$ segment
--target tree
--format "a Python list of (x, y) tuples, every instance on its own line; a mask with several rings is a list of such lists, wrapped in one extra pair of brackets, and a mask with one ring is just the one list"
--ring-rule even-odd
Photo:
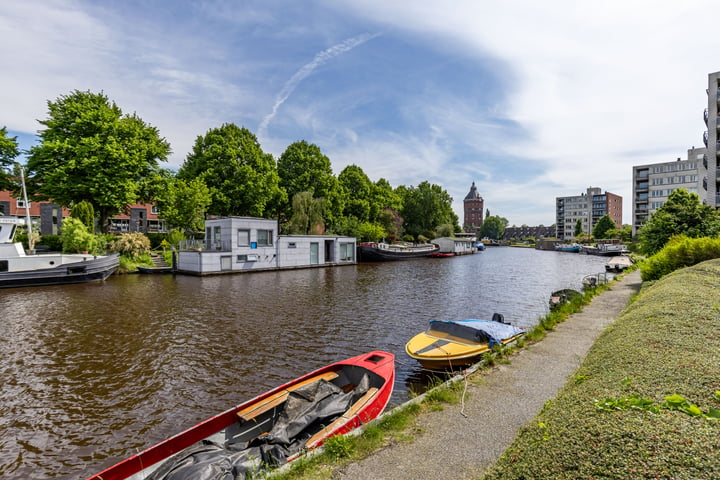
[(209, 188), (212, 200), (208, 209), (209, 213), (217, 215), (246, 215), (260, 217), (278, 215), (281, 207), (287, 200), (285, 192), (280, 188), (277, 167), (272, 155), (263, 152), (256, 137), (248, 130), (230, 123), (211, 129), (203, 136), (198, 137), (191, 152), (178, 172), (178, 178), (188, 181), (200, 177)]
[(95, 218), (94, 211), (93, 207), (91, 203), (87, 201), (81, 201), (72, 207), (70, 216), (79, 220), (84, 224), (88, 231), (94, 233), (95, 225)]
[(140, 183), (158, 169), (158, 161), (165, 161), (170, 152), (170, 146), (159, 134), (156, 128), (146, 124), (136, 114), (126, 115), (102, 93), (76, 91), (48, 103), (49, 114), (47, 119), (39, 122), (46, 127), (39, 134), (41, 144), (30, 148), (28, 158), (28, 177), (32, 178), (27, 188), (41, 199), (48, 199), (67, 208), (85, 200), (91, 204), (98, 215), (101, 230), (106, 231), (108, 219), (137, 201)]
[(502, 217), (489, 215), (484, 220), (479, 230), (481, 238), (486, 238), (497, 240), (499, 240), (503, 238), (508, 221)]
[[(321, 153), (320, 148), (305, 141), (292, 143), (278, 159), (279, 186), (285, 190), (288, 199), (293, 199), (296, 194), (303, 192), (310, 192), (311, 196), (317, 199), (324, 199), (322, 203), (323, 207), (321, 214), (323, 222), (333, 226), (342, 215), (345, 204), (345, 196), (342, 188), (337, 178), (333, 175), (329, 158)], [(291, 205), (285, 205), (282, 209), (284, 213), (290, 214)]]
[(403, 227), (406, 233), (416, 238), (422, 235), (432, 237), (439, 225), (446, 223), (452, 224), (455, 231), (459, 231), (458, 217), (452, 210), (452, 197), (444, 190), (440, 186), (424, 181), (416, 187), (409, 187), (401, 190), (404, 194), (401, 214), (404, 219)]
[(606, 232), (606, 238), (619, 238), (623, 243), (627, 243), (632, 241), (632, 226), (628, 224), (624, 224), (621, 229), (615, 228), (611, 229)]
[(12, 167), (14, 160), (20, 153), (18, 148), (17, 137), (8, 137), (7, 132), (7, 128), (5, 127), (0, 128), (0, 190), (9, 190), (13, 188), (12, 177), (12, 172), (10, 172), (10, 168)]
[(346, 166), (338, 177), (340, 184), (345, 190), (347, 199), (345, 203), (344, 215), (354, 217), (361, 222), (367, 222), (371, 220), (371, 196), (373, 185), (369, 178), (359, 166), (353, 165)]
[(695, 193), (690, 193), (684, 189), (676, 189), (669, 196), (667, 201), (655, 212), (641, 229), (639, 233), (641, 247), (644, 253), (649, 256), (662, 249), (669, 239), (674, 235), (682, 234), (691, 238), (698, 238), (708, 236), (714, 236), (720, 233), (720, 214), (712, 206), (701, 204), (699, 196)]
[(154, 202), (158, 209), (158, 216), (174, 227), (183, 230), (189, 237), (193, 232), (204, 231), (204, 220), (207, 209), (211, 202), (210, 190), (201, 178), (194, 178), (188, 181), (175, 177), (162, 177), (157, 179), (158, 187), (154, 195)]
[(593, 228), (592, 233), (594, 238), (600, 239), (609, 238), (606, 236), (608, 232), (616, 228), (615, 223), (609, 215), (605, 215), (600, 218)]
[(323, 217), (322, 213), (325, 208), (323, 198), (314, 198), (311, 192), (299, 192), (293, 196), (292, 203), (292, 209), (293, 213), (290, 222), (290, 226), (292, 233), (301, 234), (321, 234), (324, 230)]
[(582, 219), (578, 219), (576, 222), (574, 232), (574, 237), (578, 237), (582, 235), (583, 233), (582, 223)]

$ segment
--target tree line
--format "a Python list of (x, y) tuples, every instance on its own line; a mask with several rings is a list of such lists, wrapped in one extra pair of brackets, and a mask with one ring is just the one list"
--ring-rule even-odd
[[(458, 218), (452, 209), (452, 198), (441, 186), (424, 181), (416, 186), (393, 186), (384, 178), (373, 182), (358, 165), (348, 165), (335, 177), (329, 159), (318, 146), (302, 140), (289, 145), (278, 159), (263, 151), (255, 135), (246, 128), (228, 122), (197, 137), (191, 151), (177, 171), (161, 167), (171, 153), (171, 147), (156, 128), (143, 121), (136, 113), (126, 114), (103, 93), (77, 90), (48, 103), (48, 117), (38, 122), (44, 127), (38, 132), (39, 142), (26, 151), (27, 190), (36, 200), (48, 200), (70, 209), (82, 203), (90, 205), (100, 230), (105, 232), (110, 218), (135, 203), (154, 203), (168, 224), (187, 233), (202, 231), (206, 216), (252, 216), (278, 219), (283, 233), (315, 234), (328, 233), (353, 236), (361, 240), (400, 240), (419, 241), (460, 231)], [(19, 192), (16, 157), (21, 154), (16, 137), (11, 138), (4, 126), (0, 131), (0, 188)]]

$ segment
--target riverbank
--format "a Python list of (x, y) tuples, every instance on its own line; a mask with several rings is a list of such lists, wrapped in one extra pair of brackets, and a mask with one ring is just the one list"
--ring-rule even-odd
[(560, 324), (541, 341), (521, 350), (506, 364), (498, 363), (491, 371), (483, 373), (481, 382), (469, 382), (464, 402), (454, 405), (447, 405), (440, 411), (431, 412), (418, 418), (414, 440), (406, 443), (394, 443), (363, 460), (349, 465), (334, 473), (332, 478), (345, 479), (365, 478), (379, 480), (393, 480), (431, 478), (479, 479), (497, 460), (513, 442), (521, 428), (531, 423), (547, 401), (553, 398), (577, 369), (590, 348), (605, 328), (616, 319), (640, 286), (640, 275), (637, 271), (630, 274), (597, 297), (581, 312), (573, 315)]
[(317, 478), (367, 478), (376, 479), (447, 478), (474, 479), (685, 478), (689, 479), (720, 478), (720, 420), (720, 382), (718, 372), (720, 344), (717, 290), (720, 285), (720, 261), (715, 260), (682, 270), (646, 288), (633, 304), (623, 312), (632, 295), (640, 289), (640, 272), (633, 272), (599, 296), (579, 314), (573, 315), (542, 341), (513, 355), (509, 364), (500, 364), (487, 373), (475, 374), (468, 384), (465, 402), (419, 416), (409, 441), (393, 443), (367, 458)]

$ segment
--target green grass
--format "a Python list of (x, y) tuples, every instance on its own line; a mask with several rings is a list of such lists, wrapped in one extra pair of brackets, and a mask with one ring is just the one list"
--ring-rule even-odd
[(521, 431), (518, 437), (484, 479), (643, 479), (648, 478), (679, 479), (701, 479), (720, 478), (720, 378), (720, 312), (717, 292), (720, 287), (720, 260), (712, 260), (673, 273), (644, 288), (618, 319), (601, 335), (576, 373), (553, 401), (548, 402), (538, 417)]

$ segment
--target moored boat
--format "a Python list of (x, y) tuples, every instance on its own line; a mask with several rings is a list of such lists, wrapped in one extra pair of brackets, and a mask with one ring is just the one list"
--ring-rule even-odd
[(506, 345), (515, 341), (524, 334), (524, 330), (505, 322), (502, 314), (494, 313), (492, 320), (484, 320), (472, 319), (453, 321), (431, 320), (427, 329), (413, 337), (406, 345), (406, 353), (427, 369), (440, 370), (466, 367), (479, 361), (483, 354), (493, 349), (494, 345)]
[(605, 266), (606, 272), (614, 272), (618, 273), (623, 271), (633, 265), (633, 261), (632, 258), (626, 255), (619, 255), (613, 257), (609, 259)]
[(564, 304), (570, 302), (575, 298), (583, 294), (573, 289), (562, 289), (551, 293), (549, 304), (550, 310), (553, 311), (557, 309)]
[(580, 252), (581, 248), (581, 245), (577, 244), (563, 244), (557, 243), (559, 244), (555, 244), (554, 249), (557, 251), (565, 252), (576, 253)]
[(337, 362), (309, 373), (206, 420), (115, 465), (89, 478), (88, 480), (163, 480), (173, 478), (190, 478), (199, 480), (221, 478), (254, 478), (256, 473), (294, 460), (308, 450), (316, 448), (331, 436), (346, 433), (380, 415), (385, 408), (392, 393), (395, 374), (393, 354), (381, 351), (373, 351), (368, 353)]
[(21, 243), (13, 241), (17, 226), (25, 224), (24, 220), (13, 217), (0, 217), (0, 288), (36, 286), (48, 285), (81, 283), (104, 280), (114, 272), (119, 266), (119, 254), (113, 254), (97, 256), (90, 254), (39, 254), (27, 255)]
[(417, 245), (395, 244), (391, 244), (380, 242), (364, 242), (357, 245), (358, 260), (363, 262), (390, 261), (402, 260), (426, 257), (430, 257), (434, 253), (438, 252), (440, 248), (437, 244), (421, 244)]

